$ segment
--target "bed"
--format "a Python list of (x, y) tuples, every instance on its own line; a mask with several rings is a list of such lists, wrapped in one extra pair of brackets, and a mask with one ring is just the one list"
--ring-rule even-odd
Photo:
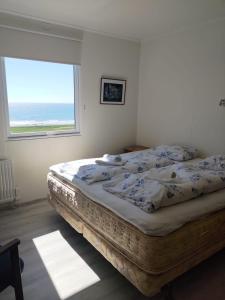
[(56, 210), (75, 230), (83, 235), (109, 262), (146, 296), (151, 296), (159, 292), (162, 287), (181, 274), (185, 272), (221, 249), (225, 246), (225, 189), (221, 190), (181, 204), (161, 209), (150, 216), (126, 201), (122, 201), (114, 195), (109, 195), (102, 188), (102, 183), (97, 183), (92, 185), (88, 185), (77, 179), (71, 182), (65, 174), (59, 172), (58, 166), (52, 168), (48, 175), (49, 201)]

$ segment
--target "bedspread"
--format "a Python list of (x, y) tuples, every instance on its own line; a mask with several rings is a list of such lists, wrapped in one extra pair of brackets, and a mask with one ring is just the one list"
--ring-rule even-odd
[(199, 196), (225, 188), (225, 171), (219, 171), (212, 169), (204, 169), (195, 164), (188, 165), (181, 163), (157, 169), (152, 169), (149, 171), (139, 174), (126, 173), (116, 177), (102, 186), (107, 191), (125, 200), (129, 201), (143, 210), (148, 213), (152, 213), (153, 212), (161, 207), (168, 206), (195, 198)]
[(174, 164), (174, 162), (168, 158), (160, 157), (153, 155), (147, 151), (142, 151), (141, 153), (137, 153), (133, 155), (127, 157), (127, 162), (123, 165), (119, 166), (101, 165), (96, 163), (96, 159), (81, 160), (77, 161), (60, 164), (59, 168), (61, 173), (66, 174), (70, 177), (72, 182), (76, 177), (84, 181), (88, 184), (96, 182), (108, 180), (119, 174), (127, 172), (134, 173), (140, 173), (148, 170), (152, 168), (158, 168), (172, 164)]

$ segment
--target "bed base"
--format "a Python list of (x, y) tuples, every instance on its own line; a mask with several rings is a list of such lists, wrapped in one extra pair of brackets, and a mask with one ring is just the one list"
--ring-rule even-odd
[[(198, 252), (193, 253), (193, 256), (187, 258), (186, 260), (167, 271), (161, 274), (151, 274), (144, 271), (135, 264), (127, 259), (115, 246), (106, 239), (102, 235), (89, 225), (68, 206), (65, 204), (58, 198), (56, 193), (50, 189), (49, 200), (50, 203), (56, 210), (75, 230), (83, 235), (106, 259), (124, 276), (138, 289), (146, 296), (152, 296), (158, 293), (164, 287), (174, 279), (206, 259), (218, 251), (225, 247), (225, 239), (222, 240)], [(172, 299), (171, 291), (167, 286), (164, 290), (165, 299)]]

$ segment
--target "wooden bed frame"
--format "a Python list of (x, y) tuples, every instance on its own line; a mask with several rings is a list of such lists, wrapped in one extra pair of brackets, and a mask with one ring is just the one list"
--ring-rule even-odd
[[(106, 237), (72, 209), (68, 203), (68, 197), (76, 199), (78, 193), (84, 198), (82, 199), (88, 198), (83, 194), (77, 188), (58, 178), (52, 174), (48, 174), (49, 198), (49, 202), (64, 219), (78, 232), (82, 234), (112, 265), (146, 296), (152, 296), (158, 293), (167, 284), (180, 275), (192, 268), (212, 255), (225, 247), (225, 209), (219, 211), (208, 216), (203, 217), (198, 220), (185, 225), (170, 235), (178, 236), (183, 230), (188, 230), (189, 234), (189, 240), (185, 241), (188, 243), (194, 243), (194, 239), (202, 239), (201, 246), (190, 254), (184, 253), (181, 261), (175, 265), (171, 265), (171, 268), (157, 274), (147, 272), (129, 259), (110, 241)], [(196, 228), (200, 226), (202, 226), (201, 237), (192, 234)], [(168, 251), (176, 251), (176, 245), (172, 245)], [(165, 237), (159, 237), (163, 240)], [(162, 260), (166, 260), (164, 256)], [(171, 299), (169, 295), (167, 299)]]

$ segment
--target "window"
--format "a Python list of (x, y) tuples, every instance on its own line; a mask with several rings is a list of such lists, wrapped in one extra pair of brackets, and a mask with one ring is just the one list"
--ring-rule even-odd
[(4, 57), (2, 60), (2, 66), (5, 89), (7, 124), (8, 122), (8, 137), (15, 137), (44, 136), (75, 133), (79, 131), (78, 114), (78, 100), (79, 66), (73, 65), (49, 62)]

